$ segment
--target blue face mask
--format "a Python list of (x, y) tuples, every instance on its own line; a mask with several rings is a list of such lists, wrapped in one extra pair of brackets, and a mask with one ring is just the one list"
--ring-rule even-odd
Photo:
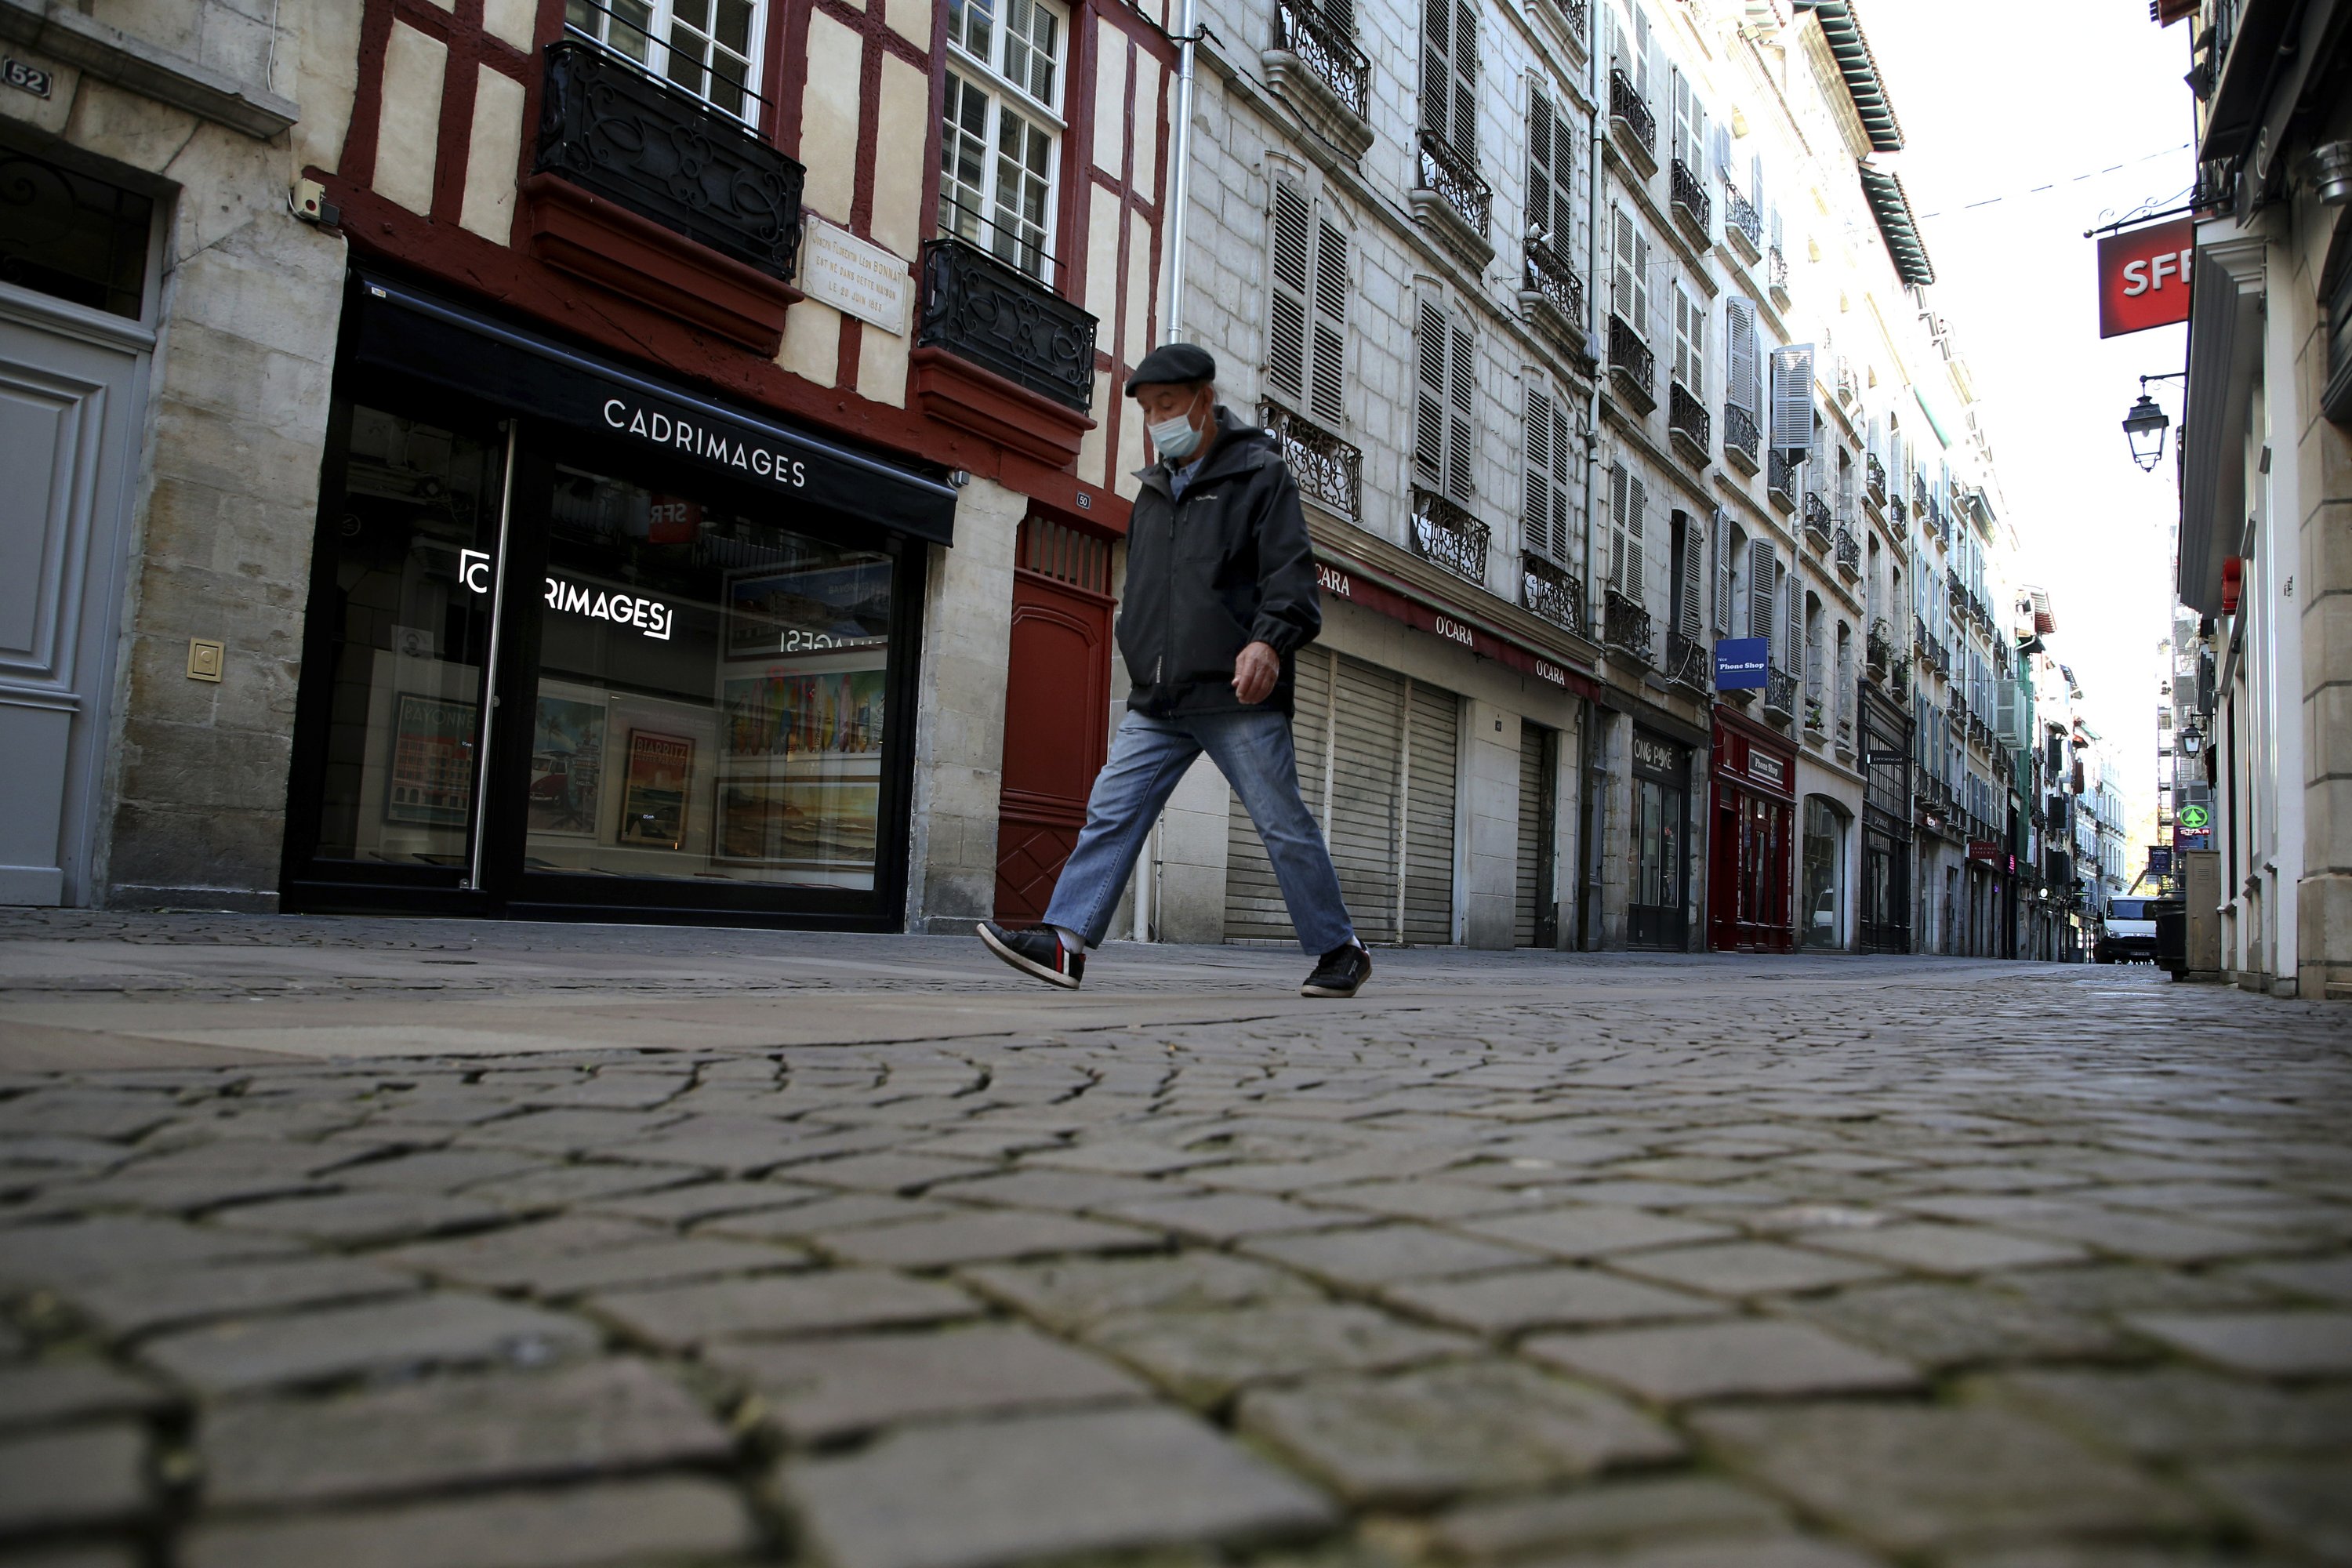
[(1201, 445), (1202, 433), (1192, 426), (1188, 416), (1178, 416), (1168, 420), (1148, 425), (1147, 429), (1154, 448), (1162, 458), (1180, 464), (1192, 456)]

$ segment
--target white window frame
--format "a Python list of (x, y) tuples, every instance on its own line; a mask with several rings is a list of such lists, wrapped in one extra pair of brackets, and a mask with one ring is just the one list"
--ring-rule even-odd
[[(698, 26), (679, 17), (677, 0), (566, 0), (566, 29), (634, 62), (649, 74), (760, 130), (761, 90), (768, 16), (767, 0), (740, 0), (748, 12), (745, 46), (740, 50), (715, 37), (708, 26)], [(717, 69), (710, 58), (715, 52), (740, 67), (739, 102), (728, 103), (729, 94), (708, 91)], [(704, 54), (696, 63), (696, 82), (679, 80), (672, 73), (677, 43), (682, 36), (701, 42)], [(708, 0), (702, 11), (707, 21), (730, 0)]]
[[(1071, 16), (1054, 0), (960, 0), (950, 9), (942, 110), (939, 227), (1051, 286), (1060, 264), (1053, 253), (1060, 221), (1064, 142), (1067, 127), (1061, 112), (1070, 58)], [(1002, 144), (1008, 116), (1043, 142), (1045, 164), (1042, 174), (1024, 162), (1017, 177), (1042, 188), (1034, 194), (1024, 183), (1017, 190), (1024, 199), (1036, 193), (1039, 216), (1032, 218), (1003, 203), (1007, 158)], [(1012, 19), (1039, 14), (1052, 21), (1050, 47), (1039, 51), (1033, 33), (1015, 31)], [(975, 142), (982, 167), (976, 190), (954, 173), (956, 160)], [(958, 118), (975, 98), (982, 105), (978, 134)], [(1048, 74), (1044, 95), (1036, 92), (1034, 68), (1041, 53)], [(986, 35), (976, 49), (971, 43), (974, 22), (986, 23)], [(1012, 58), (1017, 47), (1026, 58)]]

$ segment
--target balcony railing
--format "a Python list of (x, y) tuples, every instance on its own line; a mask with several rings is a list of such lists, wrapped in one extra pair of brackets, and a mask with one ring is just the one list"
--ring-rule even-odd
[(1803, 500), (1803, 524), (1809, 539), (1818, 550), (1826, 551), (1831, 547), (1832, 521), (1831, 510), (1824, 498), (1818, 492), (1808, 491)]
[(1905, 503), (1898, 495), (1890, 497), (1886, 503), (1889, 517), (1899, 537), (1906, 523), (1907, 514)]
[(1521, 603), (1530, 612), (1580, 637), (1589, 637), (1584, 583), (1580, 578), (1538, 555), (1527, 554), (1522, 557)]
[(1777, 245), (1770, 247), (1768, 258), (1768, 283), (1769, 288), (1785, 304), (1789, 290), (1789, 268), (1784, 252)]
[(1612, 587), (1604, 595), (1604, 646), (1612, 650), (1625, 654), (1645, 664), (1652, 662), (1653, 631), (1651, 617), (1642, 605)]
[(1859, 579), (1862, 568), (1862, 547), (1850, 531), (1842, 524), (1836, 528), (1834, 537), (1834, 563), (1840, 573), (1851, 580)]
[(1302, 496), (1325, 506), (1353, 522), (1361, 521), (1361, 451), (1300, 416), (1272, 403), (1264, 403), (1260, 410), (1263, 425), (1275, 437)]
[[(631, 59), (576, 36), (559, 39), (545, 47), (541, 109), (534, 170), (553, 174), (776, 279), (793, 279), (802, 232), (803, 165), (756, 135), (743, 121), (700, 97), (656, 78)], [(1091, 388), (1092, 365), (1090, 342), (1087, 378)]]
[(1670, 631), (1667, 636), (1664, 674), (1669, 682), (1704, 695), (1708, 689), (1710, 675), (1710, 653), (1706, 644)]
[(1552, 246), (1544, 240), (1529, 237), (1524, 246), (1523, 272), (1525, 289), (1540, 296), (1573, 327), (1581, 332), (1585, 322), (1585, 292), (1583, 280)]
[(1676, 217), (1703, 239), (1711, 234), (1712, 203), (1699, 178), (1680, 158), (1672, 160), (1670, 170), (1670, 200)]
[(1790, 462), (1780, 448), (1768, 448), (1767, 463), (1768, 496), (1785, 511), (1794, 507), (1796, 465)]
[(1892, 652), (1892, 629), (1884, 616), (1872, 621), (1865, 637), (1865, 663), (1872, 673), (1883, 677), (1887, 673)]
[(1273, 47), (1294, 54), (1321, 79), (1349, 110), (1360, 119), (1368, 117), (1370, 61), (1346, 33), (1318, 7), (1292, 0), (1276, 0)]
[(1653, 112), (1622, 69), (1612, 68), (1610, 74), (1609, 105), (1612, 120), (1654, 170), (1655, 155), (1655, 123)]
[(1473, 163), (1454, 145), (1426, 130), (1420, 134), (1420, 179), (1423, 186), (1436, 193), (1482, 237), (1490, 225), (1492, 191)]
[(1796, 699), (1796, 682), (1793, 676), (1784, 670), (1768, 665), (1764, 700), (1764, 709), (1768, 715), (1776, 715), (1784, 721), (1793, 719)]
[(1956, 568), (1948, 567), (1946, 581), (1948, 601), (1949, 607), (1954, 614), (1965, 616), (1967, 613), (1969, 596), (1967, 587)]
[(1752, 474), (1758, 465), (1760, 434), (1754, 416), (1749, 411), (1735, 404), (1727, 403), (1724, 411), (1725, 423), (1724, 446), (1727, 458), (1737, 456), (1745, 459), (1744, 467)]
[(942, 348), (1025, 389), (1082, 412), (1091, 407), (1097, 335), (1097, 319), (1034, 279), (961, 239), (942, 237), (923, 244), (923, 291), (915, 342), (920, 346)]
[(1644, 415), (1655, 407), (1654, 379), (1654, 354), (1629, 322), (1612, 311), (1609, 327), (1609, 355), (1611, 371), (1629, 397), (1637, 402)]
[(1735, 188), (1726, 185), (1725, 237), (1752, 263), (1762, 255), (1762, 227), (1760, 215), (1753, 203)]
[(1484, 584), (1491, 530), (1460, 506), (1442, 496), (1415, 487), (1412, 492), (1412, 542), (1416, 555), (1473, 584)]
[(1703, 467), (1711, 449), (1711, 415), (1706, 405), (1677, 381), (1670, 384), (1669, 413), (1669, 438), (1685, 443), (1696, 453), (1696, 461)]
[(1868, 499), (1883, 505), (1886, 498), (1885, 471), (1880, 458), (1874, 454), (1865, 454), (1865, 484)]

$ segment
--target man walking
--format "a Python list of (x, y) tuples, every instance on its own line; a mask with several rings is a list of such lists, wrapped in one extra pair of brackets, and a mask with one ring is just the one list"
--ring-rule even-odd
[(1178, 342), (1151, 351), (1128, 381), (1159, 461), (1143, 471), (1129, 526), (1127, 584), (1117, 632), (1132, 685), (1126, 714), (1089, 799), (1087, 819), (1040, 924), (1014, 931), (989, 921), (979, 929), (982, 942), (1012, 966), (1065, 989), (1080, 985), (1087, 948), (1098, 945), (1150, 827), (1193, 759), (1206, 751), (1247, 808), (1267, 852), (1303, 948), (1318, 962), (1300, 989), (1305, 996), (1351, 997), (1371, 973), (1371, 959), (1353, 931), (1329, 854), (1299, 792), (1291, 730), (1296, 652), (1321, 630), (1316, 570), (1295, 482), (1268, 433), (1241, 424), (1214, 399), (1215, 361), (1204, 349)]

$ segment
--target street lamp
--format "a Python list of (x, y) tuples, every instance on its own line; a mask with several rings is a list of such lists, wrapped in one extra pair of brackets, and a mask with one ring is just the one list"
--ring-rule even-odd
[(2170, 423), (2168, 416), (2144, 390), (2122, 423), (2135, 462), (2145, 471), (2152, 471), (2161, 458), (2166, 434)]
[(2184, 755), (2193, 759), (2200, 753), (2203, 739), (2201, 732), (2192, 728), (2181, 731), (2179, 740), (2179, 748)]

